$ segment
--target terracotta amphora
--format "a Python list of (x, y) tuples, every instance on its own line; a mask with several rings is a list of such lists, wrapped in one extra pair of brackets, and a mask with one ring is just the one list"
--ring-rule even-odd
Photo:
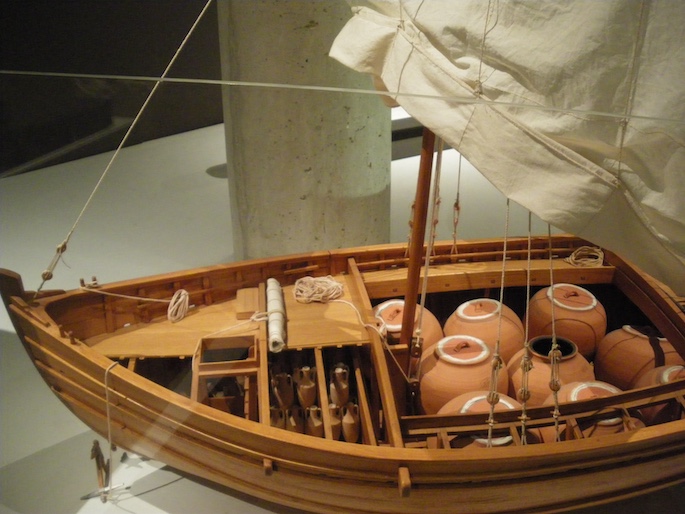
[(342, 410), (340, 406), (333, 403), (329, 404), (329, 410), (331, 422), (331, 426), (332, 434), (334, 440), (339, 440), (342, 432)]
[(651, 327), (624, 326), (607, 334), (599, 343), (594, 362), (596, 375), (598, 379), (612, 384), (624, 390), (632, 389), (639, 378), (653, 368), (665, 365), (685, 365), (685, 361), (675, 350), (671, 344)]
[(301, 433), (304, 433), (305, 429), (305, 418), (303, 409), (298, 405), (294, 405), (289, 408), (285, 410), (285, 428), (290, 431)]
[(305, 409), (313, 405), (316, 401), (317, 397), (316, 374), (316, 367), (303, 366), (296, 369), (293, 375), (293, 379), (296, 385), (298, 401), (301, 407)]
[(330, 402), (338, 406), (343, 406), (347, 404), (349, 399), (349, 366), (341, 362), (335, 365), (331, 371), (330, 375), (329, 390), (329, 396)]
[(286, 409), (293, 405), (295, 397), (293, 382), (291, 375), (283, 372), (282, 373), (278, 373), (272, 376), (271, 381), (271, 387), (273, 396), (275, 401), (279, 407)]
[(271, 426), (278, 428), (285, 428), (285, 413), (283, 409), (278, 407), (272, 406), (270, 409), (270, 422)]
[[(374, 310), (375, 316), (382, 320), (387, 331), (388, 341), (391, 345), (399, 342), (402, 328), (404, 305), (404, 299), (392, 299), (384, 302), (376, 306)], [(423, 311), (421, 327), (421, 336), (423, 340), (423, 346), (424, 350), (433, 345), (444, 336), (440, 323), (432, 312), (424, 308)], [(417, 304), (415, 314), (415, 323), (418, 323), (420, 309), (422, 308)]]
[[(665, 365), (654, 368), (640, 376), (640, 378), (635, 381), (634, 388), (639, 388), (657, 385), (661, 385), (680, 380), (685, 380), (685, 366), (679, 365)], [(640, 413), (644, 422), (648, 425), (660, 424), (677, 419), (682, 415), (682, 407), (676, 400), (670, 400), (667, 402), (640, 409)]]
[[(557, 394), (559, 404), (608, 397), (622, 392), (619, 388), (605, 382), (593, 380), (594, 381), (581, 381), (564, 384), (560, 389)], [(585, 438), (619, 433), (645, 426), (640, 420), (632, 417), (625, 422), (617, 410), (616, 416), (606, 417), (599, 420), (587, 420), (579, 419), (577, 428)], [(550, 426), (541, 429), (542, 437), (545, 442), (553, 442), (557, 440), (556, 429)], [(559, 428), (559, 440), (565, 440), (580, 437), (580, 434), (572, 434), (563, 422)], [(554, 402), (553, 395), (549, 395), (543, 404), (552, 406)]]
[(320, 437), (324, 437), (324, 428), (321, 408), (317, 406), (313, 405), (305, 409), (305, 416), (306, 420), (305, 425), (305, 433), (313, 436)]
[[(572, 340), (577, 346), (579, 351), (586, 359), (591, 360), (594, 354), (598, 343), (606, 333), (607, 323), (605, 308), (590, 291), (573, 284), (560, 283), (538, 291), (529, 301), (526, 315), (530, 339), (543, 335), (563, 337)], [(552, 310), (554, 314), (554, 327), (552, 321)]]
[(358, 442), (360, 434), (360, 420), (358, 408), (358, 405), (350, 402), (342, 408), (342, 431), (343, 437), (346, 442), (354, 443)]
[(445, 336), (462, 334), (476, 337), (482, 340), (494, 351), (498, 338), (500, 339), (500, 354), (504, 362), (508, 362), (515, 353), (523, 347), (524, 341), (524, 328), (520, 319), (512, 309), (496, 300), (488, 298), (479, 298), (462, 303), (450, 316), (445, 323), (443, 329)]
[[(526, 404), (531, 407), (542, 405), (551, 392), (550, 387), (550, 381), (552, 374), (551, 360), (549, 354), (552, 347), (552, 338), (548, 336), (539, 336), (530, 341), (530, 353), (532, 368), (528, 373), (528, 387), (530, 396)], [(595, 376), (592, 364), (578, 352), (577, 346), (570, 340), (558, 337), (557, 342), (561, 355), (559, 363), (559, 381), (561, 386), (569, 382), (582, 381), (595, 381)], [(520, 350), (512, 358), (507, 365), (510, 380), (509, 389), (509, 395), (522, 402), (521, 389), (523, 372), (521, 362), (525, 350)]]
[[(489, 415), (491, 406), (488, 401), (489, 391), (482, 390), (467, 393), (457, 396), (444, 405), (437, 413), (443, 415), (466, 414), (482, 414)], [(494, 434), (488, 445), (488, 432), (469, 436), (455, 437), (450, 442), (451, 448), (478, 447), (494, 447), (507, 446), (513, 444), (513, 436), (506, 434)], [(521, 404), (514, 399), (504, 394), (499, 394), (499, 401), (495, 404), (494, 411), (499, 412), (510, 410), (516, 410), (521, 408)], [(538, 429), (526, 430), (526, 444), (533, 444), (541, 442), (541, 436)]]
[[(467, 392), (484, 389), (489, 390), (492, 372), (492, 353), (486, 344), (480, 339), (466, 335), (452, 335), (442, 339), (427, 352), (424, 351), (421, 361), (420, 394), (422, 407), (426, 414), (436, 414), (440, 408), (453, 398)], [(507, 392), (507, 384), (508, 380), (506, 371), (503, 366), (499, 371), (497, 378), (496, 390), (503, 393)]]

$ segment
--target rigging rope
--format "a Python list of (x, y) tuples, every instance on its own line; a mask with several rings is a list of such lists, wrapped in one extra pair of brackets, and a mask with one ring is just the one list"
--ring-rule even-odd
[[(527, 445), (527, 422), (529, 418), (527, 414), (527, 403), (530, 398), (529, 381), (529, 373), (532, 368), (529, 335), (529, 316), (525, 316), (524, 339), (524, 351), (521, 362), (522, 379), (520, 389), (518, 391), (522, 406), (520, 419), (521, 423), (521, 440), (523, 445)], [(526, 301), (530, 300), (531, 280), (532, 242), (532, 213), (528, 210), (528, 234), (526, 282)]]
[(506, 205), (505, 228), (502, 255), (502, 266), (500, 282), (500, 289), (499, 300), (500, 304), (498, 320), (498, 331), (491, 366), (490, 389), (487, 399), (490, 406), (488, 421), (488, 430), (487, 447), (492, 447), (493, 431), (495, 423), (494, 416), (495, 406), (499, 403), (500, 397), (497, 389), (498, 377), (503, 364), (500, 352), (501, 348), (501, 341), (504, 299), (504, 286), (506, 274), (507, 246), (510, 216), (510, 201), (507, 197)]
[(424, 278), (422, 286), (419, 315), (417, 322), (417, 328), (415, 331), (418, 337), (420, 337), (427, 291), (429, 271), (430, 267), (430, 258), (433, 253), (436, 229), (438, 222), (437, 214), (440, 203), (440, 184), (444, 143), (442, 138), (437, 138), (437, 155), (433, 187), (433, 201), (431, 207), (431, 222), (424, 266)]
[(451, 254), (455, 256), (458, 252), (457, 239), (457, 231), (460, 218), (461, 205), (460, 202), (460, 196), (462, 164), (462, 156), (459, 152), (458, 170), (457, 175), (457, 188), (455, 201), (453, 205), (453, 230), (452, 234), (453, 240), (453, 244), (451, 250)]
[(559, 376), (559, 364), (561, 357), (561, 352), (558, 345), (556, 331), (554, 286), (553, 261), (553, 251), (552, 244), (551, 225), (548, 223), (548, 241), (550, 282), (551, 302), (551, 323), (552, 341), (551, 348), (548, 354), (550, 360), (551, 372), (549, 386), (552, 392), (554, 408), (552, 414), (554, 419), (555, 437), (556, 442), (560, 440), (560, 432), (559, 419), (560, 413), (559, 409), (558, 392), (561, 386)]
[(418, 362), (416, 368), (409, 371), (407, 374), (403, 373), (409, 382), (413, 386), (417, 384), (421, 377), (421, 355), (423, 342), (421, 338), (423, 318), (427, 293), (428, 279), (435, 238), (435, 234), (438, 222), (438, 216), (437, 212), (440, 204), (440, 186), (444, 141), (438, 137), (436, 141), (437, 143), (437, 158), (434, 165), (435, 169), (435, 173), (433, 177), (433, 185), (431, 211), (431, 223), (426, 250), (424, 265), (424, 278), (422, 282), (422, 289), (420, 294), (419, 311), (415, 326), (414, 332), (416, 336), (416, 340), (412, 342), (412, 348), (410, 358), (410, 364), (415, 351), (418, 356)]
[[(439, 211), (441, 203), (440, 188), (441, 175), (444, 144), (444, 140), (438, 136), (436, 141), (437, 145), (436, 171), (434, 180), (433, 202), (431, 208), (431, 228), (429, 234), (429, 246), (427, 250), (426, 261), (426, 278), (428, 275), (429, 261), (431, 256), (435, 256), (435, 243), (437, 232), (437, 228), (439, 221)], [(425, 280), (421, 297), (425, 297), (426, 292), (427, 280)]]
[(397, 98), (411, 98), (441, 100), (445, 100), (466, 105), (480, 105), (497, 106), (506, 108), (510, 107), (564, 114), (570, 114), (622, 120), (624, 119), (653, 121), (679, 125), (685, 124), (685, 120), (633, 114), (627, 115), (603, 111), (576, 109), (484, 99), (464, 96), (425, 94), (406, 92), (380, 91), (369, 89), (364, 89), (311, 85), (298, 85), (294, 84), (228, 80), (167, 77), (163, 79), (159, 77), (98, 74), (88, 74), (7, 70), (0, 70), (0, 75), (21, 76), (37, 76), (61, 78), (74, 78), (135, 81), (144, 82), (156, 82), (182, 84), (213, 85), (235, 87), (247, 87), (271, 89), (301, 90), (323, 92), (346, 93), (370, 95), (382, 97), (392, 95)]
[(205, 5), (174, 54), (161, 76), (156, 80), (154, 85), (123, 137), (110, 159), (99, 179), (86, 202), (64, 240), (57, 246), (55, 255), (47, 268), (41, 275), (42, 281), (36, 292), (36, 296), (40, 293), (46, 281), (52, 279), (54, 270), (64, 252), (66, 251), (69, 241), (108, 173), (112, 167), (118, 156), (137, 124), (146, 108), (159, 87), (168, 74), (179, 55), (211, 4), (212, 0), (208, 0)]

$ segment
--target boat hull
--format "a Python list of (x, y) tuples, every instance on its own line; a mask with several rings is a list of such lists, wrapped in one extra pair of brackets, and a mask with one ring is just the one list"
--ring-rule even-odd
[[(58, 323), (49, 313), (62, 310), (55, 305), (78, 292), (46, 298), (33, 305), (15, 295), (8, 309), (36, 368), (59, 399), (78, 417), (103, 437), (110, 436), (117, 446), (166, 463), (178, 469), (268, 501), (314, 512), (411, 513), (426, 509), (438, 513), (554, 512), (607, 502), (675, 484), (685, 480), (685, 419), (614, 435), (545, 444), (480, 450), (415, 447), (389, 438), (380, 445), (352, 444), (289, 432), (209, 407), (154, 383), (96, 351)], [(662, 315), (673, 330), (684, 330), (677, 312)], [(403, 435), (412, 431), (410, 418), (401, 428)], [(429, 419), (422, 417), (414, 428), (417, 433)], [(146, 283), (177, 280), (175, 275)], [(344, 262), (343, 251), (330, 262)], [(658, 394), (674, 393), (662, 387)], [(373, 352), (376, 363), (384, 357)], [(328, 267), (317, 272), (339, 271)], [(682, 400), (682, 389), (674, 394)], [(360, 253), (350, 251), (345, 257)]]

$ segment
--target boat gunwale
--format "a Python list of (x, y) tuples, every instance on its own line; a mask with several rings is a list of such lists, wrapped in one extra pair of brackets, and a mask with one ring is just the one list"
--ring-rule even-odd
[[(346, 273), (348, 269), (347, 259), (353, 258), (360, 272), (367, 273), (374, 267), (379, 271), (406, 268), (404, 254), (406, 243), (394, 243), (296, 254), (279, 257), (263, 258), (208, 266), (95, 285), (64, 291), (56, 291), (49, 295), (42, 295), (32, 301), (35, 306), (41, 306), (52, 319), (56, 317), (51, 311), (60, 303), (94, 296), (93, 303), (99, 303), (90, 289), (108, 293), (135, 295), (135, 289), (165, 288), (168, 292), (167, 300), (175, 291), (169, 287), (173, 284), (187, 283), (228, 273), (240, 275), (248, 269), (254, 275), (256, 269), (262, 281), (272, 276), (285, 280), (286, 285), (305, 275), (323, 276)], [(431, 262), (450, 264), (465, 262), (483, 262), (482, 255), (488, 255), (487, 261), (493, 261), (492, 255), (502, 255), (503, 249), (502, 239), (487, 238), (458, 242), (461, 249), (493, 248), (484, 253), (480, 251), (452, 254), (453, 242), (444, 241), (436, 242)], [(590, 243), (572, 235), (561, 234), (551, 237), (555, 244), (554, 253), (558, 258), (561, 253), (568, 255), (576, 248)], [(243, 280), (232, 284), (227, 293), (229, 299), (239, 288), (254, 287), (258, 284), (253, 280)], [(528, 245), (528, 239), (523, 237), (507, 238), (508, 255), (512, 247)], [(531, 243), (542, 250), (549, 241), (547, 237), (535, 237)], [(192, 296), (219, 291), (221, 288), (211, 287), (207, 290), (188, 291)], [(119, 299), (136, 303), (136, 299)], [(159, 299), (163, 297), (154, 295), (150, 298)], [(523, 260), (523, 254), (514, 260)]]
[[(523, 479), (531, 484), (602, 482), (615, 469), (623, 469), (632, 477), (610, 488), (609, 492), (595, 488), (590, 498), (571, 491), (562, 498), (541, 498), (533, 502), (540, 509), (564, 510), (570, 506), (608, 501), (613, 497), (630, 495), (634, 489), (651, 490), (679, 482), (685, 470), (685, 419), (628, 432), (553, 443), (505, 447), (495, 450), (400, 447), (391, 445), (372, 446), (317, 438), (284, 430), (214, 409), (152, 382), (120, 364), (108, 371), (114, 361), (77, 339), (50, 317), (46, 307), (62, 299), (90, 293), (76, 290), (33, 300), (27, 294), (15, 298), (9, 309), (23, 321), (17, 330), (33, 359), (28, 340), (34, 336), (43, 351), (51, 347), (66, 366), (89, 380), (88, 404), (78, 399), (80, 383), (73, 383), (78, 397), (71, 398), (59, 389), (59, 382), (68, 378), (57, 369), (37, 367), (60, 400), (95, 431), (106, 437), (108, 424), (104, 375), (108, 374), (113, 442), (149, 457), (159, 459), (178, 468), (268, 500), (323, 512), (344, 511), (352, 505), (359, 511), (358, 496), (360, 489), (396, 511), (408, 512), (432, 502), (432, 491), (452, 490), (452, 502), (483, 501), (488, 494), (504, 494), (508, 505), (519, 504), (518, 512), (529, 512), (529, 503), (522, 502), (507, 489)], [(330, 267), (324, 271), (355, 272), (357, 285), (364, 287), (353, 250), (321, 253)], [(137, 435), (114, 421), (128, 418), (139, 430)], [(230, 269), (230, 264), (196, 270), (194, 278), (201, 280), (207, 269)], [(291, 281), (311, 269), (295, 270), (285, 275)], [(188, 275), (181, 272), (157, 276), (163, 281)], [(361, 296), (364, 311), (369, 311), (369, 296)], [(195, 449), (208, 460), (200, 462), (193, 459)], [(637, 470), (650, 469), (648, 478), (638, 476)], [(154, 435), (154, 441), (146, 441), (147, 425)], [(122, 282), (135, 288), (140, 280)], [(676, 315), (676, 328), (685, 326)], [(305, 262), (298, 256), (288, 262)], [(334, 496), (340, 504), (328, 503)], [(327, 494), (314, 488), (318, 483)], [(116, 282), (103, 288), (119, 287)], [(386, 511), (375, 507), (368, 512)], [(284, 491), (281, 482), (291, 486)], [(169, 436), (168, 448), (163, 441)]]
[[(142, 279), (117, 282), (102, 286), (103, 290), (117, 292), (133, 287), (151, 287), (158, 284), (164, 286), (174, 282), (200, 279), (209, 273), (221, 272), (225, 270), (253, 269), (257, 267), (261, 269), (267, 269), (272, 263), (276, 263), (285, 268), (297, 264), (320, 260), (328, 261), (328, 268), (322, 272), (332, 272), (336, 263), (341, 267), (340, 263), (351, 257), (355, 258), (361, 255), (364, 263), (364, 256), (395, 254), (399, 252), (403, 252), (406, 245), (402, 244), (378, 245), (370, 247), (350, 248), (325, 252), (325, 251), (281, 257), (268, 258), (229, 264), (204, 267), (184, 272), (183, 271), (156, 275)], [(88, 295), (88, 291), (74, 290), (63, 293), (37, 299), (33, 302), (42, 313), (49, 317), (48, 311), (52, 304)], [(585, 243), (582, 239), (567, 235), (559, 235), (552, 238), (556, 245), (567, 247), (572, 249)], [(471, 248), (486, 247), (503, 247), (503, 239), (483, 239), (463, 243)], [(509, 238), (508, 243), (512, 240), (517, 241), (519, 245), (528, 243), (527, 238)], [(450, 243), (442, 242), (437, 245), (439, 252), (444, 252)], [(292, 276), (297, 274), (300, 268), (296, 267), (284, 270)], [(548, 238), (539, 237), (536, 244), (545, 245), (549, 242)], [(616, 255), (609, 254), (611, 262), (619, 259)], [(54, 333), (55, 337), (64, 338), (65, 334), (60, 330), (60, 334)], [(642, 277), (641, 273), (635, 272), (632, 277)], [(647, 295), (653, 300), (654, 295)], [(52, 318), (52, 323), (58, 323)], [(632, 266), (627, 268), (632, 271)], [(626, 266), (620, 266), (622, 270)], [(111, 362), (108, 358), (106, 362)], [(249, 423), (254, 422), (245, 420)]]
[[(378, 481), (384, 481), (396, 474), (398, 467), (407, 466), (425, 480), (433, 482), (441, 477), (447, 482), (499, 479), (504, 476), (520, 477), (522, 472), (529, 477), (563, 473), (570, 466), (588, 468), (645, 458), (647, 449), (652, 455), (685, 453), (685, 419), (642, 428), (636, 431), (553, 443), (503, 447), (493, 451), (435, 449), (427, 448), (404, 448), (388, 446), (372, 446), (333, 441), (291, 432), (236, 416), (193, 401), (160, 385), (153, 383), (122, 366), (116, 366), (109, 373), (110, 394), (114, 393), (143, 406), (151, 404), (141, 400), (146, 396), (173, 408), (156, 409), (172, 423), (185, 426), (214, 440), (212, 433), (221, 433), (235, 429), (241, 432), (243, 437), (238, 445), (223, 439), (223, 445), (233, 445), (241, 455), (251, 454), (256, 461), (270, 459), (275, 463), (305, 472), (309, 469), (335, 477), (364, 476), (376, 476)], [(111, 361), (83, 344), (69, 346), (87, 361), (93, 352), (102, 363), (90, 362), (101, 370), (103, 375)], [(68, 365), (91, 379), (104, 390), (104, 382), (65, 359), (61, 359)], [(196, 415), (207, 430), (198, 430), (188, 421)], [(483, 474), (484, 459), (497, 470), (495, 474)], [(57, 343), (70, 344), (52, 334)], [(255, 441), (247, 446), (245, 436)], [(626, 444), (630, 444), (631, 452), (626, 453)], [(99, 415), (104, 416), (105, 405)], [(275, 451), (264, 452), (265, 447)], [(104, 405), (104, 392), (100, 398)], [(213, 424), (217, 430), (209, 430)], [(532, 471), (533, 462), (537, 472)], [(456, 479), (463, 474), (463, 480)], [(459, 473), (455, 474), (457, 464)]]
[[(156, 274), (139, 278), (116, 281), (97, 285), (98, 289), (115, 292), (143, 285), (152, 287), (180, 281), (189, 281), (228, 271), (255, 270), (268, 270), (270, 265), (280, 264), (282, 276), (290, 276), (318, 271), (318, 274), (335, 274), (345, 272), (347, 268), (347, 258), (354, 258), (361, 272), (369, 271), (369, 266), (378, 266), (380, 270), (391, 268), (404, 268), (407, 260), (404, 256), (406, 243), (390, 243), (323, 251), (318, 251), (282, 256), (253, 259)], [(469, 261), (477, 262), (482, 260), (478, 256), (486, 257), (489, 261), (502, 259), (492, 259), (493, 255), (501, 255), (503, 250), (502, 238), (484, 238), (457, 242), (460, 250), (487, 247), (493, 247), (498, 250), (451, 253), (453, 241), (439, 241), (435, 243), (431, 262), (439, 262), (443, 260), (452, 262)], [(558, 257), (560, 253), (569, 254), (578, 247), (591, 244), (581, 238), (566, 234), (552, 235), (552, 240), (557, 244), (554, 248), (554, 254)], [(86, 292), (77, 288), (70, 290), (53, 291), (49, 296), (38, 297), (37, 302), (46, 306), (53, 301)], [(512, 247), (528, 245), (527, 237), (508, 237), (507, 242), (507, 260)], [(538, 236), (533, 238), (532, 245), (548, 253), (549, 238)], [(313, 270), (311, 266), (290, 267), (294, 264), (311, 262), (326, 262), (326, 268)], [(254, 282), (238, 283), (235, 288), (254, 286)], [(271, 275), (262, 273), (262, 277), (265, 281)], [(369, 256), (385, 256), (370, 260)], [(523, 260), (524, 256), (520, 255), (519, 260)]]

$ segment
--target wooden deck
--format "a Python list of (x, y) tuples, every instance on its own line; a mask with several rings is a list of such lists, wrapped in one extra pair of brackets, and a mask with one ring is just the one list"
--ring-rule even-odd
[[(149, 323), (132, 325), (120, 329), (113, 333), (89, 338), (86, 343), (101, 354), (113, 359), (192, 357), (201, 339), (218, 332), (226, 335), (241, 336), (258, 334), (259, 323), (244, 319), (244, 309), (235, 299), (190, 310), (184, 319), (174, 324), (165, 319), (158, 319)], [(344, 303), (298, 303), (293, 296), (293, 286), (285, 286), (283, 289), (287, 315), (288, 349), (299, 349), (335, 345), (360, 344), (369, 342), (368, 336), (353, 307)], [(353, 304), (358, 310), (363, 308), (354, 297), (349, 275), (338, 275), (333, 278), (344, 285), (343, 295), (340, 299)]]

